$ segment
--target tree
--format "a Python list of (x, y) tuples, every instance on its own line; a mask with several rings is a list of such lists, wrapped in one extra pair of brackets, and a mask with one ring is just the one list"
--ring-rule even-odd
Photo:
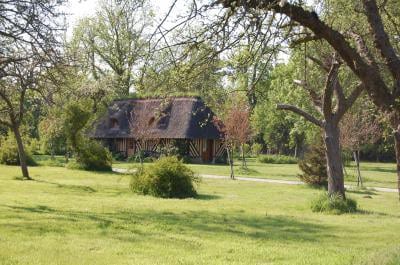
[[(157, 95), (166, 96), (183, 95), (200, 96), (208, 105), (212, 105), (213, 109), (219, 109), (218, 106), (222, 105), (225, 100), (225, 95), (222, 86), (222, 73), (223, 63), (221, 59), (215, 55), (215, 51), (208, 43), (192, 46), (185, 46), (175, 49), (173, 54), (164, 50), (158, 53), (154, 53), (141, 70), (140, 78), (135, 85), (136, 90), (139, 95), (146, 96), (152, 96)], [(179, 56), (179, 59), (174, 58)]]
[(376, 118), (375, 118), (363, 108), (355, 113), (349, 113), (345, 115), (341, 122), (341, 135), (340, 135), (342, 147), (352, 152), (356, 164), (357, 172), (357, 186), (363, 185), (362, 179), (360, 171), (360, 150), (363, 145), (371, 143), (375, 143), (382, 135), (380, 126)]
[(249, 105), (242, 100), (237, 101), (239, 102), (234, 102), (227, 111), (224, 121), (225, 127), (225, 135), (233, 144), (233, 146), (240, 146), (242, 158), (242, 167), (247, 168), (245, 157), (245, 150), (244, 145), (250, 140), (252, 133), (250, 125), (250, 109)]
[(121, 1), (117, 0), (102, 0), (95, 16), (90, 18), (83, 19), (74, 31), (74, 37), (71, 43), (71, 49), (77, 58), (81, 57), (80, 60), (84, 69), (93, 79), (97, 80), (102, 77), (111, 73), (116, 81), (116, 96), (128, 96), (134, 82), (134, 71), (139, 69), (139, 64), (143, 61), (145, 49), (145, 30), (150, 25), (152, 14), (146, 0), (125, 0)]
[(250, 108), (246, 102), (240, 99), (238, 100), (234, 100), (226, 107), (225, 111), (222, 115), (222, 121), (220, 118), (214, 117), (213, 121), (221, 133), (227, 153), (228, 162), (230, 166), (231, 175), (230, 175), (231, 179), (234, 179), (234, 170), (233, 151), (236, 146), (240, 146), (241, 150), (243, 167), (247, 167), (245, 159), (245, 154), (244, 145), (250, 140), (251, 134), (250, 122), (249, 118), (250, 112)]
[(51, 76), (50, 69), (59, 64), (62, 59), (59, 52), (60, 40), (59, 35), (64, 29), (61, 18), (64, 16), (58, 10), (63, 1), (9, 1), (5, 2), (0, 5), (0, 40), (2, 44), (0, 63), (0, 124), (4, 125), (10, 128), (14, 134), (17, 143), (18, 151), (22, 173), (24, 179), (31, 179), (28, 172), (25, 148), (21, 136), (20, 127), (24, 120), (25, 115), (27, 111), (26, 103), (27, 99), (37, 96), (44, 96), (49, 92), (44, 84)]
[[(131, 134), (135, 137), (135, 151), (139, 160), (141, 167), (143, 167), (144, 151), (146, 150), (146, 146), (151, 138), (152, 140), (153, 131), (152, 129), (156, 126), (157, 122), (163, 117), (163, 112), (159, 110), (153, 108), (148, 104), (144, 104), (144, 108), (139, 108), (141, 112), (132, 110), (129, 114), (129, 125)], [(168, 101), (162, 103), (168, 104)]]
[[(308, 36), (309, 39), (323, 39), (334, 49), (360, 81), (367, 91), (374, 104), (383, 112), (388, 116), (392, 128), (394, 132), (397, 168), (399, 199), (400, 199), (400, 106), (398, 102), (400, 98), (400, 64), (399, 51), (396, 45), (395, 33), (391, 37), (388, 33), (388, 27), (397, 29), (398, 21), (389, 18), (397, 17), (392, 14), (399, 9), (396, 1), (385, 1), (380, 7), (375, 0), (361, 0), (362, 7), (365, 21), (371, 37), (371, 41), (367, 42), (365, 38), (360, 34), (351, 30), (342, 33), (331, 26), (323, 22), (314, 11), (309, 11), (301, 4), (292, 4), (285, 1), (266, 0), (264, 1), (249, 1), (221, 0), (216, 2), (220, 4), (225, 8), (228, 8), (233, 11), (242, 8), (246, 10), (258, 10), (266, 12), (270, 11), (287, 16), (293, 21), (310, 30), (313, 34)], [(381, 14), (382, 12), (386, 13), (387, 19), (383, 20)], [(378, 51), (379, 55), (371, 52), (375, 50)], [(354, 11), (361, 7), (355, 7)]]
[(311, 87), (305, 80), (295, 80), (295, 82), (307, 91), (315, 108), (323, 117), (323, 120), (295, 106), (287, 104), (278, 104), (278, 109), (291, 111), (301, 116), (318, 127), (322, 128), (324, 135), (324, 139), (326, 150), (325, 154), (326, 156), (328, 176), (328, 192), (330, 195), (339, 194), (345, 199), (344, 179), (340, 145), (340, 132), (339, 123), (346, 111), (351, 107), (362, 91), (363, 86), (356, 86), (347, 97), (338, 77), (340, 64), (337, 57), (328, 57), (321, 61), (314, 58), (314, 62), (327, 73), (325, 84), (323, 90), (323, 95), (319, 95), (316, 89)]
[(322, 135), (320, 133), (315, 136), (314, 142), (309, 148), (305, 154), (303, 159), (299, 160), (298, 164), (300, 170), (304, 173), (299, 175), (299, 178), (304, 182), (308, 184), (322, 186), (326, 186), (328, 177), (326, 164), (325, 147), (322, 139)]
[(252, 126), (258, 134), (262, 135), (269, 152), (284, 154), (294, 154), (298, 156), (308, 142), (314, 141), (314, 135), (315, 127), (302, 119), (299, 119), (296, 114), (276, 111), (276, 106), (278, 103), (285, 102), (289, 104), (295, 105), (310, 112), (315, 112), (305, 91), (297, 87), (292, 80), (302, 78), (303, 68), (298, 66), (302, 64), (303, 56), (299, 53), (295, 51), (286, 64), (280, 64), (276, 65), (269, 75), (269, 83), (259, 90), (264, 96), (260, 97), (252, 115)]

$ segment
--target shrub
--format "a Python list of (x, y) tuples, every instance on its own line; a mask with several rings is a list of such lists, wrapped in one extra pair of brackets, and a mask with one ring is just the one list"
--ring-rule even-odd
[(258, 157), (258, 161), (261, 163), (281, 164), (295, 164), (297, 163), (297, 159), (294, 157), (282, 155), (261, 155)]
[(325, 153), (325, 149), (320, 136), (321, 139), (314, 144), (305, 154), (303, 159), (299, 161), (299, 168), (304, 173), (299, 175), (300, 180), (308, 184), (312, 185), (323, 186), (327, 187), (327, 180), (328, 178), (327, 173)]
[(313, 212), (323, 212), (333, 214), (351, 213), (357, 211), (357, 202), (354, 200), (350, 198), (343, 199), (341, 195), (340, 194), (336, 194), (330, 195), (327, 193), (323, 193), (325, 194), (322, 194), (311, 202), (311, 208)]
[(117, 152), (112, 154), (114, 160), (117, 161), (125, 161), (126, 159), (126, 157), (124, 153), (122, 152)]
[(250, 145), (246, 143), (244, 145), (243, 143), (242, 149), (243, 147), (244, 154), (247, 155), (250, 153)]
[(253, 156), (259, 156), (262, 150), (262, 145), (258, 143), (254, 143), (251, 147), (251, 152)]
[(193, 184), (199, 180), (195, 175), (193, 171), (186, 166), (176, 157), (163, 157), (150, 166), (139, 169), (132, 177), (130, 185), (131, 190), (136, 193), (158, 197), (167, 198), (180, 198), (195, 197), (197, 194)]
[(40, 141), (34, 138), (33, 138), (29, 140), (31, 141), (30, 142), (28, 148), (30, 150), (31, 154), (36, 155), (42, 154), (41, 153)]
[[(20, 161), (18, 151), (17, 145), (16, 141), (14, 137), (8, 137), (6, 138), (2, 138), (0, 142), (1, 142), (0, 151), (0, 164), (11, 165), (20, 165)], [(37, 166), (37, 164), (28, 150), (26, 150), (26, 158), (28, 166)]]
[(81, 169), (89, 170), (106, 171), (111, 171), (112, 167), (112, 157), (110, 152), (99, 143), (95, 141), (91, 140), (87, 140), (83, 142), (79, 148), (77, 153), (77, 157), (76, 161)]

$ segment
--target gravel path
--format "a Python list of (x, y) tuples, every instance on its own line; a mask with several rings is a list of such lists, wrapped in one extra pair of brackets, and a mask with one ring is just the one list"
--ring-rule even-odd
[[(269, 183), (283, 184), (290, 185), (303, 185), (306, 184), (300, 181), (286, 180), (281, 180), (264, 178), (242, 177), (235, 177), (235, 180), (246, 181), (258, 182)], [(363, 187), (365, 188), (372, 191), (376, 191), (393, 193), (397, 193), (399, 191), (396, 189), (391, 188), (375, 187)], [(200, 176), (204, 178), (215, 179), (229, 179), (229, 177), (227, 176), (216, 175), (204, 174), (200, 174)], [(127, 173), (128, 171), (127, 169), (115, 168), (111, 169), (115, 172), (122, 173)], [(346, 185), (344, 186), (348, 189), (354, 189), (358, 187), (350, 185)]]

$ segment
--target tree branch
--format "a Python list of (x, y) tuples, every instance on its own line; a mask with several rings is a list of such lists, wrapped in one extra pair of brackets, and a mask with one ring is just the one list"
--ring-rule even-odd
[(222, 4), (225, 8), (229, 8), (233, 10), (239, 6), (256, 9), (270, 10), (280, 14), (284, 14), (301, 25), (308, 28), (316, 35), (324, 39), (334, 48), (349, 67), (360, 79), (364, 83), (365, 87), (369, 92), (375, 104), (383, 108), (383, 109), (391, 111), (394, 103), (393, 95), (380, 74), (380, 72), (366, 62), (361, 54), (354, 48), (350, 44), (345, 38), (344, 35), (335, 30), (320, 20), (315, 12), (308, 11), (296, 4), (291, 4), (287, 2), (282, 5), (278, 5), (280, 1), (272, 0), (257, 1), (253, 0), (249, 1), (245, 0), (216, 0), (216, 2)]
[(337, 85), (338, 79), (338, 72), (339, 66), (340, 66), (338, 62), (334, 61), (332, 64), (326, 80), (324, 91), (323, 103), (323, 107), (322, 108), (325, 119), (329, 119), (332, 115), (332, 99), (334, 90)]
[(310, 87), (304, 80), (294, 80), (294, 83), (299, 86), (303, 88), (309, 95), (316, 109), (322, 114), (322, 101), (321, 96), (316, 93), (315, 89), (311, 88)]
[(384, 28), (382, 20), (375, 0), (363, 0), (363, 2), (370, 27), (371, 34), (373, 35), (375, 45), (380, 52), (382, 56), (385, 60), (388, 67), (390, 71), (396, 80), (400, 80), (400, 60), (391, 44), (388, 36)]
[(301, 116), (307, 120), (320, 127), (322, 127), (324, 122), (316, 118), (312, 115), (305, 111), (295, 106), (287, 104), (278, 104), (277, 107), (278, 110), (285, 110), (290, 111), (297, 114)]

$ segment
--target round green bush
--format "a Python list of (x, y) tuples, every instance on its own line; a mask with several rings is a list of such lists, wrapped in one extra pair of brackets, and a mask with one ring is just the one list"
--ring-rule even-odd
[(145, 195), (151, 195), (156, 197), (169, 198), (182, 198), (195, 197), (197, 193), (193, 184), (200, 180), (195, 175), (193, 171), (186, 166), (177, 157), (173, 156), (171, 157), (163, 157), (150, 166), (139, 169), (132, 177), (130, 187), (133, 192)]
[(341, 195), (340, 194), (336, 194), (330, 195), (327, 193), (323, 193), (325, 194), (322, 194), (311, 202), (311, 210), (314, 212), (322, 212), (326, 213), (335, 214), (352, 213), (357, 211), (357, 202), (354, 200), (350, 198), (343, 199)]
[(91, 140), (84, 140), (78, 150), (76, 162), (79, 164), (79, 168), (86, 170), (103, 171), (112, 171), (112, 156), (110, 152), (99, 143), (95, 141)]
[[(7, 137), (9, 138), (5, 138), (1, 139), (0, 154), (0, 164), (11, 165), (20, 165), (20, 161), (19, 156), (16, 140), (12, 137)], [(28, 150), (25, 151), (26, 155), (26, 158), (28, 166), (37, 166), (37, 164), (32, 157)]]

